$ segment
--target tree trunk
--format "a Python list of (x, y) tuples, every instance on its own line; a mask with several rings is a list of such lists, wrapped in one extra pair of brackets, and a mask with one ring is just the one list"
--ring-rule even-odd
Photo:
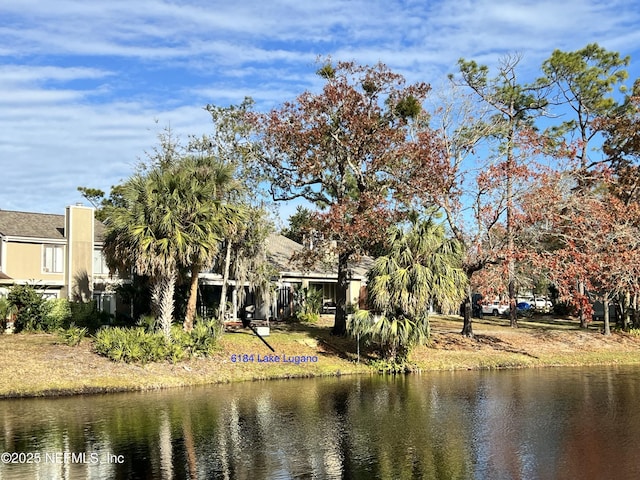
[(474, 336), (472, 328), (472, 310), (471, 301), (469, 298), (465, 298), (463, 305), (463, 329), (461, 333), (464, 337), (473, 338)]
[(514, 200), (513, 185), (513, 169), (514, 161), (513, 152), (516, 123), (514, 111), (514, 105), (512, 101), (510, 108), (510, 112), (512, 125), (509, 134), (507, 148), (506, 177), (507, 187), (506, 209), (507, 223), (508, 251), (508, 285), (510, 326), (513, 328), (518, 328), (517, 320), (516, 299), (515, 276), (514, 243), (514, 237), (513, 204)]
[(171, 340), (171, 326), (173, 318), (174, 302), (174, 297), (176, 278), (175, 272), (166, 276), (161, 280), (162, 286), (160, 297), (159, 311), (160, 315), (159, 320), (161, 329), (167, 340)]
[(609, 304), (609, 298), (608, 294), (605, 294), (603, 299), (604, 317), (604, 335), (608, 336), (611, 335), (610, 327)]
[(183, 327), (186, 332), (190, 332), (193, 330), (193, 326), (196, 313), (198, 291), (200, 267), (201, 266), (193, 264), (191, 268), (191, 277), (189, 295), (186, 312), (185, 319), (183, 323)]
[[(509, 292), (509, 304), (510, 326), (514, 328), (518, 328), (517, 315), (516, 288), (515, 290), (515, 281), (512, 277), (509, 282), (508, 288)], [(510, 264), (510, 268), (514, 265)], [(511, 259), (510, 262), (514, 262)]]
[(161, 301), (163, 284), (162, 279), (155, 277), (150, 277), (151, 311), (151, 315), (156, 318), (160, 318), (160, 307)]
[(223, 279), (221, 289), (218, 317), (221, 322), (224, 322), (226, 313), (226, 301), (228, 285), (230, 268), (231, 256), (231, 241), (228, 239), (226, 247), (224, 267), (223, 275)]
[[(462, 311), (463, 321), (463, 328), (461, 334), (466, 337), (473, 338), (474, 336), (472, 328), (472, 296), (471, 287), (469, 286), (468, 289), (468, 293), (465, 298), (463, 305)], [(470, 286), (470, 280), (469, 276), (469, 284)]]
[[(579, 309), (579, 314), (580, 328), (584, 329), (588, 328), (588, 324), (584, 309), (581, 305)], [(580, 296), (581, 300), (585, 298), (585, 285), (582, 280), (578, 280), (578, 292)]]
[(336, 293), (336, 308), (334, 324), (332, 331), (331, 330), (332, 335), (337, 335), (342, 336), (346, 334), (346, 313), (347, 295), (349, 276), (349, 271), (348, 264), (351, 253), (349, 252), (340, 252), (338, 258), (338, 273)]
[(631, 303), (631, 295), (630, 291), (626, 291), (624, 298), (624, 308), (622, 318), (622, 323), (621, 327), (626, 331), (628, 329), (631, 322), (631, 312), (632, 308)]

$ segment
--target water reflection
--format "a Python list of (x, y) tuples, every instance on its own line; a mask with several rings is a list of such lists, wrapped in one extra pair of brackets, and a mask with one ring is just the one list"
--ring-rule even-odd
[(640, 421), (637, 405), (640, 398), (640, 368), (523, 370), (498, 372), (453, 372), (394, 378), (373, 377), (261, 382), (160, 392), (50, 399), (0, 401), (1, 451), (15, 453), (0, 464), (0, 479), (62, 478), (113, 479), (146, 478), (181, 479), (313, 479), (401, 479), (405, 478), (490, 479), (635, 478), (639, 475), (634, 446), (640, 438)]

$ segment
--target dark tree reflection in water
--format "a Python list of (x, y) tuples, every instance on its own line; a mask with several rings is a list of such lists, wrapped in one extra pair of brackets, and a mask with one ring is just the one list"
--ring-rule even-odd
[(640, 439), (640, 367), (594, 367), (587, 369), (540, 369), (488, 372), (452, 372), (393, 377), (351, 377), (259, 382), (164, 391), (50, 399), (6, 400), (0, 402), (1, 451), (9, 453), (0, 465), (0, 479), (62, 478), (153, 479), (416, 479), (527, 479), (640, 478), (635, 446)]

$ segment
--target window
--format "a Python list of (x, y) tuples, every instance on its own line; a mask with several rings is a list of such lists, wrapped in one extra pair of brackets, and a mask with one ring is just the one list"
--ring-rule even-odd
[(55, 245), (44, 245), (43, 250), (43, 272), (50, 273), (63, 273), (64, 254), (64, 250), (63, 246)]
[(59, 295), (59, 291), (39, 291), (38, 289), (38, 292), (43, 299), (47, 300), (51, 300), (60, 298)]
[(94, 249), (93, 254), (93, 275), (107, 275), (110, 273), (103, 253), (101, 249)]
[(115, 314), (115, 298), (113, 294), (101, 292), (95, 292), (93, 295), (93, 299), (95, 303), (97, 310), (111, 314)]

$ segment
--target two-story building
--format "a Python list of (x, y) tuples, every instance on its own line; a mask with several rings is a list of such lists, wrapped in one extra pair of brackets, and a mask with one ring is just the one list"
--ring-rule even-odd
[(10, 286), (16, 284), (29, 284), (46, 297), (57, 298), (65, 298), (75, 301), (96, 300), (99, 308), (110, 313), (116, 313), (116, 299), (112, 287), (112, 281), (102, 255), (102, 242), (104, 227), (101, 222), (94, 219), (94, 208), (80, 205), (68, 206), (64, 215), (48, 214), (0, 210), (0, 294), (6, 294)]
[[(133, 315), (132, 307), (117, 296), (114, 288), (121, 280), (110, 275), (102, 251), (105, 228), (101, 222), (96, 220), (94, 208), (81, 205), (68, 206), (64, 215), (23, 212), (0, 210), (0, 296), (7, 294), (10, 287), (16, 284), (29, 284), (46, 297), (55, 298), (66, 298), (72, 301), (82, 301), (95, 300), (98, 308), (111, 314), (118, 312), (129, 316)], [(264, 306), (248, 291), (243, 305), (238, 304), (237, 288), (249, 288), (231, 281), (227, 299), (232, 305), (230, 312), (233, 317), (238, 316), (243, 306), (255, 303), (257, 318), (282, 318), (291, 315), (293, 307), (293, 292), (300, 288), (310, 288), (321, 291), (325, 305), (335, 304), (337, 277), (335, 265), (306, 269), (300, 267), (291, 259), (303, 250), (303, 246), (281, 235), (273, 234), (267, 240), (267, 258), (278, 273), (273, 279), (274, 287), (274, 297), (269, 307)], [(371, 263), (371, 259), (366, 258), (352, 267), (349, 281), (347, 303), (355, 305), (361, 304), (366, 281), (366, 273)], [(208, 313), (219, 301), (222, 278), (219, 274), (205, 272), (200, 275), (201, 293), (207, 293), (205, 303), (210, 303), (201, 312)]]

